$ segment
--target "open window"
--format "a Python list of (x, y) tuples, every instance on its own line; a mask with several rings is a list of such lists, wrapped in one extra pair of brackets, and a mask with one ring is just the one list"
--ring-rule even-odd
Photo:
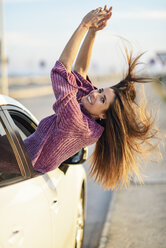
[(22, 178), (21, 172), (17, 161), (16, 156), (9, 140), (10, 140), (10, 136), (9, 136), (1, 117), (2, 117), (2, 113), (0, 110), (0, 184), (4, 183), (6, 181), (11, 181), (11, 179), (17, 179), (15, 180)]
[[(34, 170), (31, 163), (30, 158), (27, 151), (23, 141), (36, 130), (37, 126), (37, 123), (27, 114), (22, 110), (16, 107), (11, 106), (13, 107), (7, 106), (9, 107), (3, 107), (5, 114), (14, 130), (18, 136), (19, 142), (21, 147), (28, 162), (28, 166), (30, 169), (34, 176), (39, 175), (41, 174), (39, 173), (34, 171)], [(77, 165), (83, 163), (87, 158), (87, 148), (84, 148), (65, 161), (58, 167), (61, 170), (65, 173), (67, 172), (69, 166), (72, 165)]]
[[(15, 110), (9, 110), (10, 115), (15, 124), (16, 125), (23, 140), (35, 131), (37, 126), (36, 126), (34, 122), (29, 118), (25, 114)], [(58, 168), (62, 170), (65, 173), (67, 170), (69, 165), (75, 165), (83, 163), (87, 158), (88, 149), (87, 148), (83, 148), (71, 157), (62, 163)]]
[[(4, 163), (1, 163), (1, 173), (7, 174), (3, 174), (4, 179), (12, 179), (17, 178), (18, 175), (17, 170), (22, 178), (19, 179), (23, 180), (31, 178), (32, 176), (36, 176), (42, 174), (35, 171), (34, 170), (29, 156), (24, 144), (23, 140), (35, 131), (37, 125), (32, 119), (22, 110), (16, 107), (12, 106), (2, 106), (0, 111), (1, 123), (1, 145), (2, 151), (7, 150), (8, 145), (8, 161), (5, 162), (6, 166), (4, 172)], [(13, 180), (10, 182), (2, 183), (2, 186), (10, 184), (17, 182), (17, 180)], [(5, 155), (1, 157), (3, 161), (7, 159)], [(15, 172), (16, 168), (17, 169), (16, 174)], [(0, 175), (2, 179), (2, 174)], [(19, 166), (19, 172), (18, 170)]]

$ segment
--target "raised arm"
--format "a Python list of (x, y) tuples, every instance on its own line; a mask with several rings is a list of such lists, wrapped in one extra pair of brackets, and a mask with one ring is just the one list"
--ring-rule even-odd
[(77, 53), (81, 42), (86, 32), (91, 28), (97, 28), (101, 25), (101, 21), (105, 19), (108, 15), (108, 14), (104, 12), (100, 12), (101, 8), (97, 8), (96, 10), (93, 10), (86, 15), (68, 42), (63, 51), (59, 59), (64, 65), (66, 67), (67, 71), (71, 71), (71, 68)]
[(100, 13), (107, 13), (107, 16), (102, 20), (97, 28), (90, 28), (87, 34), (81, 47), (75, 63), (74, 70), (78, 72), (85, 78), (86, 78), (87, 72), (90, 62), (92, 51), (93, 46), (97, 32), (98, 31), (103, 29), (106, 25), (108, 20), (112, 15), (112, 8), (111, 6), (108, 10), (106, 5), (105, 4), (104, 10), (101, 10)]
[(92, 50), (96, 35), (96, 32), (92, 30), (89, 30), (82, 45), (78, 55), (75, 63), (74, 70), (81, 74), (85, 79), (86, 77), (87, 71), (89, 66), (92, 52)]

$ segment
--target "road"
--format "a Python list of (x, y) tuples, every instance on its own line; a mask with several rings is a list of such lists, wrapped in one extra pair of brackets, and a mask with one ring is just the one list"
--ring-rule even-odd
[[(107, 212), (109, 204), (110, 201), (112, 196), (112, 192), (110, 191), (105, 191), (95, 183), (93, 183), (93, 180), (88, 178), (87, 183), (87, 211), (85, 227), (84, 244), (83, 248), (97, 248), (100, 238)], [(41, 97), (22, 99), (19, 101), (28, 108), (34, 115), (39, 121), (43, 118), (49, 115), (53, 114), (52, 106), (55, 99), (53, 95), (46, 95)], [(84, 164), (85, 169), (88, 177), (88, 171), (89, 163), (87, 160)], [(93, 151), (93, 146), (89, 146), (89, 156)]]

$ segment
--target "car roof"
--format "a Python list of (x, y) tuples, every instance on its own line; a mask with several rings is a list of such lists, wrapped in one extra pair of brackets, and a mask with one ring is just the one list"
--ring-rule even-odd
[(35, 122), (38, 123), (38, 121), (34, 116), (26, 107), (16, 100), (8, 96), (1, 94), (0, 95), (0, 106), (5, 106), (10, 105), (15, 106), (21, 109), (26, 112), (30, 115), (32, 119), (34, 119)]

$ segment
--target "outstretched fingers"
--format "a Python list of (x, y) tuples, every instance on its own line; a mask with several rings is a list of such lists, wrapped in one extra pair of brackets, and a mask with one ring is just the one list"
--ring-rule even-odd
[(108, 10), (105, 4), (105, 6), (103, 10), (99, 12), (99, 16), (111, 16), (112, 14), (112, 8), (111, 6)]
[(104, 10), (108, 12), (112, 11), (112, 5), (108, 10), (107, 5), (105, 5), (104, 8)]
[(88, 28), (96, 28), (97, 31), (97, 28), (101, 27), (105, 27), (108, 20), (112, 15), (112, 8), (111, 6), (108, 10), (107, 7), (107, 5), (105, 5), (104, 8), (102, 8), (100, 7), (94, 10), (93, 10), (86, 15), (83, 19), (82, 23)]
[(100, 21), (102, 22), (98, 23), (98, 30), (100, 30), (104, 29), (107, 24), (107, 21)]
[(99, 16), (104, 15), (110, 14), (112, 11), (112, 6), (108, 9), (107, 10), (107, 5), (105, 5), (103, 10), (101, 7), (100, 7), (92, 11), (93, 13), (99, 15)]
[(99, 21), (106, 21), (110, 19), (112, 15), (112, 13), (108, 13), (110, 14), (103, 15), (98, 18)]
[[(105, 28), (109, 19), (111, 18), (112, 14), (111, 10), (113, 9), (111, 8), (110, 7), (110, 12), (105, 15), (102, 15), (100, 20), (98, 21), (97, 26), (98, 26), (97, 30), (101, 30)], [(106, 7), (105, 8), (106, 10)]]

